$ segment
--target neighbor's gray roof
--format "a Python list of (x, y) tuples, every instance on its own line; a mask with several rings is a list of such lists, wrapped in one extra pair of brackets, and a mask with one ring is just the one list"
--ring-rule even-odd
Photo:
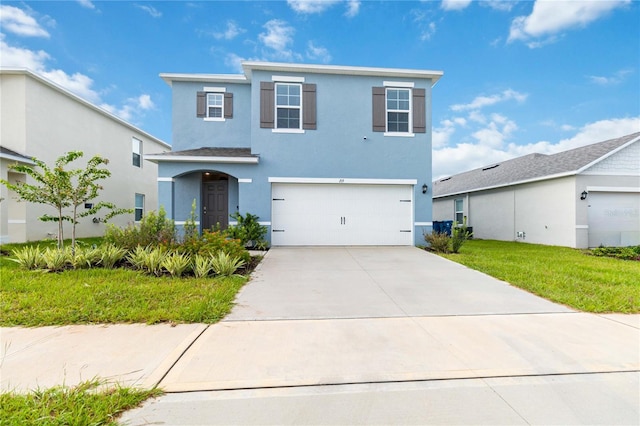
[(586, 166), (591, 164), (618, 148), (634, 140), (640, 140), (640, 132), (550, 155), (536, 153), (493, 164), (480, 168), (435, 181), (433, 185), (433, 198), (492, 188), (499, 187), (532, 180), (539, 180), (558, 175), (576, 173)]
[(0, 146), (0, 158), (4, 158), (21, 162), (29, 164), (34, 164), (34, 163), (31, 157), (24, 155), (12, 150), (2, 146)]

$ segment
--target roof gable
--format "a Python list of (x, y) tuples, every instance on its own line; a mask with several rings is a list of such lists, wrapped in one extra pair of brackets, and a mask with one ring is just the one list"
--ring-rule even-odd
[(462, 193), (506, 186), (526, 182), (576, 174), (607, 158), (625, 146), (640, 140), (640, 132), (618, 138), (596, 143), (550, 155), (535, 153), (454, 175), (434, 182), (434, 198)]

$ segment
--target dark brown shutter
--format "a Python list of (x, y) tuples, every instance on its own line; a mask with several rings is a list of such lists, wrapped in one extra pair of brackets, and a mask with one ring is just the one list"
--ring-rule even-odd
[(413, 133), (426, 133), (426, 112), (425, 93), (425, 89), (420, 88), (416, 88), (412, 90), (413, 94)]
[(274, 128), (275, 111), (275, 105), (274, 90), (275, 84), (272, 82), (268, 82), (262, 81), (260, 84), (260, 128)]
[(229, 93), (225, 92), (224, 95), (224, 118), (232, 118), (233, 116), (233, 93)]
[(196, 113), (197, 117), (201, 118), (206, 117), (206, 92), (202, 92), (200, 91), (198, 92), (197, 93), (197, 107), (196, 105), (197, 110)]
[(386, 92), (384, 87), (373, 87), (372, 90), (372, 114), (373, 132), (386, 132), (386, 108), (385, 104)]
[(303, 129), (313, 130), (317, 130), (316, 105), (316, 84), (302, 84), (303, 98)]

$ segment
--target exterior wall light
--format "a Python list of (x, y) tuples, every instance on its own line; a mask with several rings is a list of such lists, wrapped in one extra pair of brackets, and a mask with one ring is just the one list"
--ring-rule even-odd
[(581, 193), (580, 200), (585, 200), (587, 198), (588, 192), (586, 191), (584, 191)]
[(425, 194), (427, 193), (428, 188), (427, 184), (423, 184), (422, 187), (422, 193)]

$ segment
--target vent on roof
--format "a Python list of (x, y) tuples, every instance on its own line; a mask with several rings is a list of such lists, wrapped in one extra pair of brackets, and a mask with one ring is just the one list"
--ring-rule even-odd
[(451, 179), (451, 177), (447, 177), (447, 178), (442, 179), (438, 182), (443, 182), (447, 181)]
[(496, 165), (492, 165), (482, 169), (482, 171), (485, 171), (493, 169), (498, 167), (501, 164), (494, 164)]

